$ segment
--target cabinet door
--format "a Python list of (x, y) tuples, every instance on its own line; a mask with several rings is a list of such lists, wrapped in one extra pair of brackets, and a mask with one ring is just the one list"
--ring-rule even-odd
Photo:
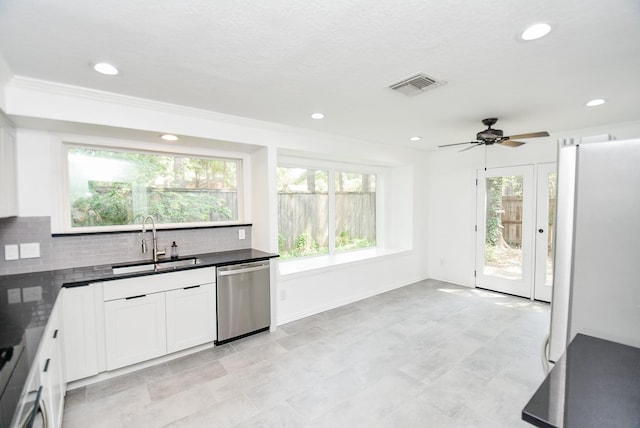
[(60, 299), (54, 306), (44, 331), (36, 357), (39, 380), (39, 385), (41, 388), (41, 405), (46, 409), (47, 425), (53, 428), (60, 428), (62, 421), (62, 415), (64, 404), (64, 395), (66, 388), (66, 383), (64, 379), (64, 367), (62, 357), (60, 305), (62, 304)]
[(66, 381), (69, 382), (98, 374), (98, 357), (96, 333), (95, 289), (92, 285), (82, 287), (66, 288), (62, 290), (62, 329), (65, 333), (63, 338), (66, 375)]
[(161, 356), (166, 354), (165, 300), (165, 293), (156, 293), (105, 302), (105, 328), (107, 363), (107, 369), (111, 370)]
[(197, 286), (193, 286), (166, 292), (167, 336), (167, 349), (169, 353), (210, 342), (215, 341), (215, 289), (214, 284), (205, 284)]
[(52, 427), (61, 427), (64, 405), (64, 399), (66, 392), (66, 383), (64, 379), (64, 369), (59, 337), (56, 337), (53, 344), (49, 371), (50, 370), (52, 414)]

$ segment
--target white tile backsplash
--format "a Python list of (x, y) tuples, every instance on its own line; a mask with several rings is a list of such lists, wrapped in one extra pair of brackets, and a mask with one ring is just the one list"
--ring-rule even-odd
[[(141, 252), (141, 231), (130, 232), (60, 236), (52, 237), (50, 230), (50, 217), (14, 217), (0, 219), (0, 249), (7, 245), (18, 245), (22, 243), (40, 243), (40, 258), (35, 258), (4, 261), (4, 257), (0, 259), (0, 275), (84, 266), (109, 264), (151, 259), (151, 249), (146, 255)], [(251, 248), (251, 225), (170, 230), (158, 230), (157, 234), (159, 250), (166, 248), (168, 256), (172, 241), (176, 242), (180, 256), (195, 254)], [(239, 239), (239, 229), (245, 229), (246, 239)], [(152, 233), (147, 232), (149, 239)]]

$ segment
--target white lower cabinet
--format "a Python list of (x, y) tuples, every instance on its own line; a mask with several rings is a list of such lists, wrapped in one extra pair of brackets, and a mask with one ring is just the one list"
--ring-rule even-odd
[(203, 284), (205, 285), (192, 286), (166, 292), (166, 302), (167, 352), (170, 353), (196, 346), (200, 344), (214, 341), (216, 332), (215, 325), (215, 284)]
[(40, 393), (40, 407), (48, 427), (57, 428), (62, 427), (62, 419), (66, 386), (62, 353), (62, 334), (60, 316), (60, 306), (59, 302), (55, 304), (44, 332), (36, 357), (38, 374)]
[(215, 283), (215, 266), (174, 272), (162, 273), (96, 283), (84, 286), (63, 289), (63, 320), (67, 382), (97, 375), (101, 372), (112, 370), (149, 360), (192, 347), (214, 342), (216, 330), (215, 319), (216, 304)]
[(203, 268), (183, 271), (149, 275), (106, 282), (103, 282), (105, 351), (106, 355), (106, 369), (111, 370), (145, 361), (188, 348), (213, 342), (215, 338), (215, 268)]
[(155, 293), (105, 302), (105, 330), (107, 370), (112, 370), (161, 356), (167, 353), (166, 319), (165, 302), (165, 293)]
[(102, 297), (96, 296), (98, 288), (92, 285), (62, 289), (62, 324), (64, 333), (63, 337), (66, 378), (68, 382), (97, 375), (99, 371), (98, 358), (98, 332), (96, 300), (102, 305)]

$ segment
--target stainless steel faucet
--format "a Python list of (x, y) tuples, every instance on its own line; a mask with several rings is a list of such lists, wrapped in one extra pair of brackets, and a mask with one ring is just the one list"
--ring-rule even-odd
[(142, 253), (147, 253), (148, 250), (147, 245), (147, 240), (145, 239), (146, 227), (147, 220), (151, 220), (152, 228), (153, 262), (158, 262), (158, 256), (165, 255), (167, 251), (159, 251), (157, 247), (157, 236), (155, 224), (153, 217), (149, 215), (144, 218), (142, 224)]

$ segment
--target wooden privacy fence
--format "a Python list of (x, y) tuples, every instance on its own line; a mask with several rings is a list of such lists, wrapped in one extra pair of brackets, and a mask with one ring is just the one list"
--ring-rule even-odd
[[(322, 246), (328, 246), (328, 195), (324, 193), (278, 193), (279, 213), (278, 223), (281, 250), (289, 251), (295, 248), (297, 238), (302, 235), (307, 234)], [(376, 237), (375, 214), (375, 192), (362, 193), (358, 192), (336, 192), (335, 196), (336, 224), (336, 234), (345, 233), (348, 237), (363, 239), (374, 242)]]
[[(504, 239), (509, 245), (513, 246), (520, 247), (522, 243), (522, 208), (523, 204), (522, 197), (516, 196), (502, 196), (502, 211), (501, 215), (502, 233)], [(556, 198), (551, 198), (549, 201), (549, 207), (548, 218), (554, 219), (554, 217), (556, 202)], [(549, 233), (549, 238), (548, 242), (550, 246), (552, 242), (551, 241), (553, 234)]]

